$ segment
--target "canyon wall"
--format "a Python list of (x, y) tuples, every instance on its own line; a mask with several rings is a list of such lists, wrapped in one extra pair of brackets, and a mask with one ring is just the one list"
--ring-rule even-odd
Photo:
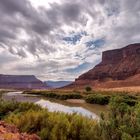
[[(102, 53), (102, 61), (92, 69), (85, 73), (79, 76), (75, 81), (75, 82), (70, 85), (71, 87), (75, 86), (86, 85), (92, 85), (96, 86), (97, 85), (101, 85), (105, 83), (105, 82), (114, 81), (112, 82), (116, 81), (127, 82), (127, 85), (129, 85), (129, 79), (131, 79), (131, 83), (132, 85), (136, 83), (140, 85), (140, 43), (136, 43), (138, 44), (131, 44), (123, 48), (114, 50), (109, 50)], [(133, 77), (135, 76), (135, 81), (133, 81)], [(137, 76), (137, 80), (136, 78)]]
[(46, 88), (46, 86), (43, 82), (38, 79), (33, 75), (5, 75), (1, 74), (0, 77), (0, 88), (17, 89), (39, 89)]

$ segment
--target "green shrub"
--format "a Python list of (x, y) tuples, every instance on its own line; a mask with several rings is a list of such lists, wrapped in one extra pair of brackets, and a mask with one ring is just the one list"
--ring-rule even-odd
[(0, 103), (0, 119), (1, 119), (6, 116), (13, 112), (16, 112), (14, 113), (19, 112), (17, 113), (21, 112), (24, 112), (30, 109), (37, 111), (41, 109), (41, 107), (32, 103), (19, 103), (13, 100), (14, 101), (7, 101), (1, 100)]
[(1, 100), (4, 93), (9, 92), (5, 90), (0, 90), (0, 100)]
[(134, 96), (126, 94), (122, 94), (124, 95), (117, 95), (112, 97), (114, 98), (115, 97), (119, 99), (120, 101), (125, 103), (129, 105), (129, 106), (133, 106), (138, 103), (137, 98)]
[(40, 94), (42, 95), (49, 98), (57, 98), (55, 99), (59, 98), (59, 95), (55, 93), (44, 93)]
[(58, 99), (62, 100), (73, 99), (81, 99), (82, 97), (83, 96), (79, 94), (81, 93), (74, 93), (60, 94), (51, 92), (41, 91), (30, 91), (28, 92), (27, 90), (25, 93), (24, 91), (24, 95), (26, 93), (27, 94), (31, 94), (40, 95), (45, 97)]
[(3, 117), (16, 110), (19, 104), (20, 103), (18, 103), (14, 101), (7, 101), (9, 102), (1, 100), (0, 101), (0, 119), (4, 118)]
[(111, 95), (113, 96), (98, 94), (89, 94), (91, 95), (87, 95), (85, 98), (85, 100), (87, 103), (96, 104), (105, 105), (109, 103), (111, 98), (117, 97), (120, 101), (129, 105), (129, 106), (133, 106), (138, 103), (137, 98), (134, 96), (128, 95), (122, 94), (124, 95)]
[(96, 140), (98, 140), (94, 138), (98, 138), (98, 134), (96, 130), (98, 129), (97, 122), (92, 119), (86, 118), (76, 114), (70, 115), (62, 113), (53, 113), (49, 112), (46, 110), (41, 110), (37, 112), (32, 110), (30, 110), (20, 114), (12, 114), (5, 119), (8, 123), (11, 123), (16, 125), (20, 130), (20, 131), (25, 132), (32, 133), (36, 133), (40, 136), (42, 140), (59, 140), (57, 139), (64, 140), (91, 140), (92, 138)]
[(102, 138), (104, 138), (104, 140), (139, 140), (140, 136), (140, 103), (139, 103), (134, 106), (133, 107), (124, 102), (124, 97), (126, 100), (126, 97), (118, 96), (116, 96), (111, 98), (109, 106), (110, 106), (109, 116), (107, 118), (103, 118), (100, 122), (100, 127), (102, 131)]
[(87, 103), (96, 104), (105, 105), (109, 103), (110, 96), (103, 95), (99, 94), (91, 94), (93, 95), (88, 95), (85, 99), (85, 100)]
[[(133, 97), (129, 95), (116, 95), (112, 97), (105, 95), (100, 95), (95, 94), (87, 96), (87, 101), (91, 103), (106, 104), (109, 102), (109, 113), (107, 117), (102, 112), (100, 121), (98, 121), (75, 114), (69, 114), (53, 112), (48, 112), (48, 110), (42, 108), (37, 105), (30, 103), (18, 103), (14, 101), (0, 101), (0, 115), (2, 119), (9, 123), (14, 124), (23, 132), (34, 133), (38, 134), (42, 140), (140, 140), (140, 103), (137, 98)], [(135, 104), (132, 103), (134, 100)]]
[(86, 86), (88, 87), (85, 87), (86, 92), (88, 92), (92, 91), (92, 88), (90, 86)]
[(59, 97), (59, 99), (64, 99), (62, 100), (71, 99), (81, 99), (82, 97), (83, 96), (77, 93), (78, 94), (73, 93), (75, 94), (64, 94)]

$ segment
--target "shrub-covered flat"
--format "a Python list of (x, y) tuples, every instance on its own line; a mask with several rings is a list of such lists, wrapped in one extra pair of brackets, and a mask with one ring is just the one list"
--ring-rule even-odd
[[(59, 104), (60, 106), (62, 105), (61, 111), (62, 109), (65, 112), (72, 112), (70, 111), (76, 112), (73, 110), (77, 110), (80, 114), (80, 111), (83, 115), (87, 113), (83, 111), (85, 110), (86, 112), (86, 110), (90, 112), (99, 116), (100, 114), (100, 112), (105, 112), (107, 110), (107, 106), (100, 105), (96, 104), (90, 104), (85, 102), (84, 99), (71, 99), (63, 100), (52, 98), (45, 97), (43, 96), (39, 96), (27, 94), (22, 94), (22, 92), (9, 92), (5, 94), (3, 94), (3, 99), (8, 100), (13, 100), (13, 97), (16, 101), (21, 102), (32, 102), (36, 103), (40, 101), (40, 105), (43, 106), (47, 106), (45, 107), (49, 109), (49, 110), (54, 110), (52, 111), (59, 110), (59, 107), (58, 109)], [(52, 109), (51, 108), (51, 103), (52, 105)], [(43, 101), (41, 104), (41, 100)], [(58, 106), (57, 105), (58, 103)]]
[(132, 92), (115, 91), (91, 91), (93, 90), (89, 88), (91, 87), (85, 87), (86, 91), (70, 91), (56, 90), (52, 91), (47, 90), (41, 91), (24, 91), (23, 94), (38, 95), (49, 98), (62, 100), (75, 99), (81, 99), (85, 100), (86, 103), (95, 104), (104, 105), (108, 105), (112, 96), (121, 96), (127, 104), (131, 105), (133, 106), (140, 98), (139, 94), (138, 92), (134, 94), (134, 92), (132, 95)]
[[(110, 96), (108, 101), (109, 107), (109, 111), (107, 116), (102, 113), (101, 114), (100, 120), (95, 120), (75, 114), (68, 114), (57, 112), (50, 112), (46, 109), (43, 109), (39, 106), (32, 103), (19, 103), (15, 101), (6, 101), (0, 100), (0, 119), (12, 124), (15, 124), (22, 132), (35, 133), (40, 136), (42, 140), (140, 140), (140, 103), (138, 97), (125, 95), (113, 95), (115, 96)], [(93, 95), (98, 99), (97, 95)]]

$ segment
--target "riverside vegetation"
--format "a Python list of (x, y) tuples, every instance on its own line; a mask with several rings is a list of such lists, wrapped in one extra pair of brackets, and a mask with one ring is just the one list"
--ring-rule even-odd
[(32, 103), (19, 103), (15, 101), (8, 101), (0, 100), (0, 119), (12, 124), (14, 124), (19, 128), (21, 132), (35, 133), (39, 135), (42, 140), (140, 140), (140, 104), (138, 96), (124, 95), (112, 95), (114, 96), (101, 95), (105, 97), (99, 97), (95, 94), (88, 94), (86, 98), (92, 98), (91, 102), (95, 103), (95, 99), (106, 103), (103, 98), (107, 99), (109, 106), (109, 112), (107, 117), (102, 112), (99, 120), (94, 120), (91, 118), (84, 117), (75, 113), (76, 114), (68, 114), (57, 112), (50, 112), (46, 109), (44, 109), (39, 106)]
[(50, 98), (60, 99), (60, 100), (75, 99), (81, 99), (82, 97), (83, 96), (78, 93), (70, 93), (66, 94), (68, 93), (61, 94), (49, 91), (26, 91), (22, 93), (25, 94), (38, 95)]
[(112, 96), (114, 96), (118, 95), (123, 98), (123, 102), (124, 102), (130, 105), (130, 106), (134, 106), (137, 102), (139, 100), (139, 96), (135, 96), (140, 94), (138, 93), (135, 95), (131, 94), (128, 92), (118, 92), (110, 91), (112, 92), (106, 91), (92, 91), (90, 87), (86, 87), (85, 90), (85, 92), (75, 91), (66, 92), (54, 91), (24, 91), (23, 94), (39, 95), (44, 97), (57, 99), (61, 100), (74, 99), (81, 99), (85, 100), (86, 103), (95, 104), (104, 105), (108, 105)]

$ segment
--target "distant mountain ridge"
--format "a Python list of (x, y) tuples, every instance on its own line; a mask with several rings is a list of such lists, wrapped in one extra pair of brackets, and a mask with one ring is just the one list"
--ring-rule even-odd
[(81, 75), (76, 79), (74, 83), (67, 87), (75, 87), (89, 85), (97, 87), (111, 87), (130, 86), (140, 86), (140, 43), (135, 43), (137, 44), (131, 44), (123, 48), (119, 49), (112, 50), (106, 51), (102, 53), (102, 61), (92, 69), (85, 73)]
[(48, 87), (45, 85), (47, 84), (45, 84), (34, 76), (35, 75), (6, 75), (0, 74), (0, 88), (13, 89), (40, 89)]
[(60, 88), (68, 85), (72, 83), (72, 81), (45, 81), (46, 85), (47, 83), (48, 88)]

